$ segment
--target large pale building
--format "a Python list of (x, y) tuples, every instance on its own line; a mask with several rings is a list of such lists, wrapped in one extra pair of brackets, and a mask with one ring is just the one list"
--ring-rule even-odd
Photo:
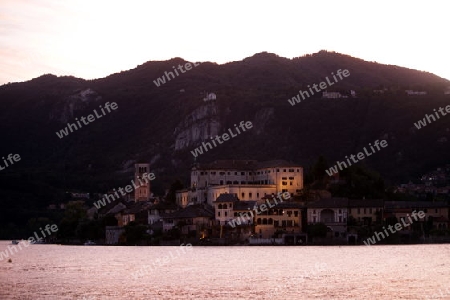
[(299, 165), (280, 160), (273, 161), (259, 162), (255, 160), (220, 160), (207, 164), (198, 164), (193, 167), (191, 171), (191, 185), (189, 189), (184, 190), (177, 192), (177, 204), (184, 207), (189, 204), (202, 203), (206, 203), (210, 205), (222, 194), (226, 193), (235, 195), (240, 201), (260, 201), (265, 195), (277, 194), (280, 192), (288, 192), (292, 195), (300, 192), (303, 188), (303, 168)]

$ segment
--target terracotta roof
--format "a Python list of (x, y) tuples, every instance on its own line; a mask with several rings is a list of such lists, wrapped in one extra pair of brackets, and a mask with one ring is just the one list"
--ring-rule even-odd
[(158, 204), (154, 204), (149, 207), (149, 209), (154, 210), (174, 210), (178, 209), (178, 207), (175, 203), (169, 202), (159, 202)]
[(213, 202), (216, 203), (232, 203), (240, 200), (233, 194), (223, 193)]
[(349, 199), (348, 202), (349, 207), (353, 208), (356, 207), (384, 207), (384, 200), (382, 199)]
[(300, 209), (304, 207), (302, 204), (294, 202), (283, 202), (276, 204), (274, 208), (283, 209)]
[(439, 202), (419, 201), (385, 201), (385, 205), (386, 209), (407, 208), (413, 209), (430, 208), (434, 208), (449, 207), (449, 205), (444, 202)]
[(300, 164), (297, 164), (283, 160), (273, 160), (269, 161), (259, 162), (255, 160), (217, 160), (213, 162), (208, 164), (199, 164), (194, 167), (200, 170), (212, 170), (217, 169), (217, 170), (221, 169), (234, 170), (249, 170), (249, 171), (253, 170), (266, 168), (285, 167), (301, 168)]
[(348, 206), (348, 201), (350, 201), (346, 198), (324, 198), (326, 199), (321, 199), (317, 201), (307, 204), (308, 209), (309, 208), (347, 208)]
[(161, 215), (161, 218), (180, 219), (186, 218), (205, 217), (211, 218), (215, 216), (213, 210), (206, 207), (202, 205), (190, 205), (183, 209), (176, 211), (172, 213)]
[(239, 210), (247, 211), (249, 207), (250, 210), (252, 210), (255, 205), (256, 203), (257, 205), (257, 201), (240, 201), (236, 203), (235, 204), (233, 208), (234, 211), (241, 211)]

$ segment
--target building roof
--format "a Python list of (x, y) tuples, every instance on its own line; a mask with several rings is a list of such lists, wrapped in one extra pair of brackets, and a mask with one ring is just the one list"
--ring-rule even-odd
[(317, 201), (306, 204), (308, 208), (347, 208), (348, 206), (348, 201), (350, 201), (346, 198), (324, 198), (326, 199), (321, 199)]
[(443, 202), (439, 202), (419, 201), (385, 201), (385, 208), (388, 209), (411, 208), (410, 209), (430, 208), (434, 208), (449, 207), (448, 203)]
[(233, 210), (236, 211), (241, 211), (239, 210), (247, 211), (248, 209), (252, 210), (257, 203), (257, 201), (239, 201), (234, 205)]
[(181, 219), (188, 218), (205, 217), (210, 218), (214, 217), (214, 214), (213, 210), (203, 205), (190, 205), (183, 209), (176, 211), (172, 213), (161, 215), (161, 218), (165, 219), (169, 218), (170, 219)]
[(259, 169), (266, 168), (287, 167), (302, 168), (300, 165), (295, 163), (289, 162), (285, 160), (272, 160), (270, 161), (259, 162), (257, 165), (258, 170)]
[(241, 170), (245, 171), (246, 170), (250, 171), (258, 169), (280, 167), (288, 167), (301, 168), (301, 166), (297, 164), (283, 160), (273, 160), (269, 161), (259, 162), (255, 160), (217, 160), (213, 162), (208, 164), (198, 164), (194, 167), (199, 170)]
[(159, 202), (159, 203), (151, 205), (149, 208), (151, 210), (177, 210), (178, 208), (178, 207), (175, 203), (169, 202)]
[(220, 194), (218, 198), (213, 202), (215, 203), (233, 203), (240, 200), (233, 194), (223, 193), (224, 194)]
[(127, 203), (127, 207), (124, 211), (125, 214), (135, 214), (143, 211), (148, 209), (151, 204), (150, 202), (144, 202), (141, 201), (137, 202), (129, 202)]
[(350, 208), (365, 207), (384, 207), (384, 200), (382, 199), (349, 199), (348, 201), (348, 205)]
[(276, 204), (274, 208), (279, 209), (300, 209), (304, 207), (303, 205), (297, 202), (283, 202)]

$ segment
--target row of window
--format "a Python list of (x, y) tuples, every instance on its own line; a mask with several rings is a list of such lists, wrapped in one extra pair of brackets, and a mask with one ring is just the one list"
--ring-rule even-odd
[[(254, 172), (250, 171), (249, 170), (248, 175), (259, 175), (272, 173), (271, 172), (271, 170), (266, 170), (264, 171), (258, 171)], [(283, 172), (286, 173), (287, 171), (293, 173), (295, 172), (295, 169), (283, 169), (282, 173)], [(226, 175), (231, 175), (232, 172), (228, 171), (229, 172), (225, 172), (221, 171), (220, 173), (219, 171), (219, 175), (223, 175), (228, 174)], [(234, 175), (238, 175), (238, 173), (241, 173), (239, 174), (245, 176), (247, 172), (237, 172), (235, 170)], [(208, 175), (208, 171), (202, 171), (201, 170), (200, 175)], [(272, 172), (280, 173), (280, 169), (273, 169)], [(215, 171), (211, 171), (210, 174), (214, 176), (218, 173)], [(300, 169), (297, 169), (296, 172), (300, 172)]]
[(147, 173), (147, 167), (138, 167), (138, 172), (141, 173)]
[(282, 220), (281, 222), (278, 220), (274, 220), (271, 218), (265, 219), (267, 218), (258, 218), (256, 223), (258, 224), (256, 225), (274, 225), (274, 227), (293, 227), (298, 226), (298, 223), (297, 223), (292, 220)]
[[(333, 223), (335, 222), (334, 218), (323, 218), (322, 217), (321, 222), (328, 223)], [(342, 216), (339, 216), (338, 221), (340, 223), (347, 222), (347, 218), (343, 218)], [(314, 216), (313, 219), (313, 223), (317, 223), (317, 217)]]
[[(338, 212), (340, 214), (342, 214), (342, 209), (339, 209)], [(311, 213), (316, 214), (316, 210), (312, 210), (314, 211)]]
[[(297, 217), (299, 216), (299, 212), (298, 210), (290, 211), (292, 210), (285, 211), (282, 209), (269, 209), (268, 211), (262, 212), (261, 211), (261, 215), (279, 215), (279, 216), (287, 214), (288, 217), (293, 217), (291, 216)], [(240, 215), (240, 213), (236, 212), (234, 212), (234, 217), (239, 217)], [(242, 214), (245, 215), (245, 213)]]

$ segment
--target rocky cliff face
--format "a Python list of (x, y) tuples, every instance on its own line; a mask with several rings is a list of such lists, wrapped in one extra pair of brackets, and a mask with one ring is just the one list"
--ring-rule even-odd
[(175, 129), (174, 133), (175, 137), (175, 150), (182, 150), (190, 146), (193, 146), (205, 140), (209, 140), (211, 136), (212, 138), (219, 134), (221, 127), (219, 119), (218, 108), (216, 101), (209, 101), (196, 109), (184, 118)]
[(66, 123), (74, 119), (76, 116), (75, 112), (83, 110), (91, 104), (91, 103), (101, 101), (102, 97), (98, 95), (98, 93), (93, 90), (89, 88), (88, 89), (80, 90), (67, 97), (62, 101), (55, 106), (50, 115), (50, 120), (57, 120), (62, 123)]

